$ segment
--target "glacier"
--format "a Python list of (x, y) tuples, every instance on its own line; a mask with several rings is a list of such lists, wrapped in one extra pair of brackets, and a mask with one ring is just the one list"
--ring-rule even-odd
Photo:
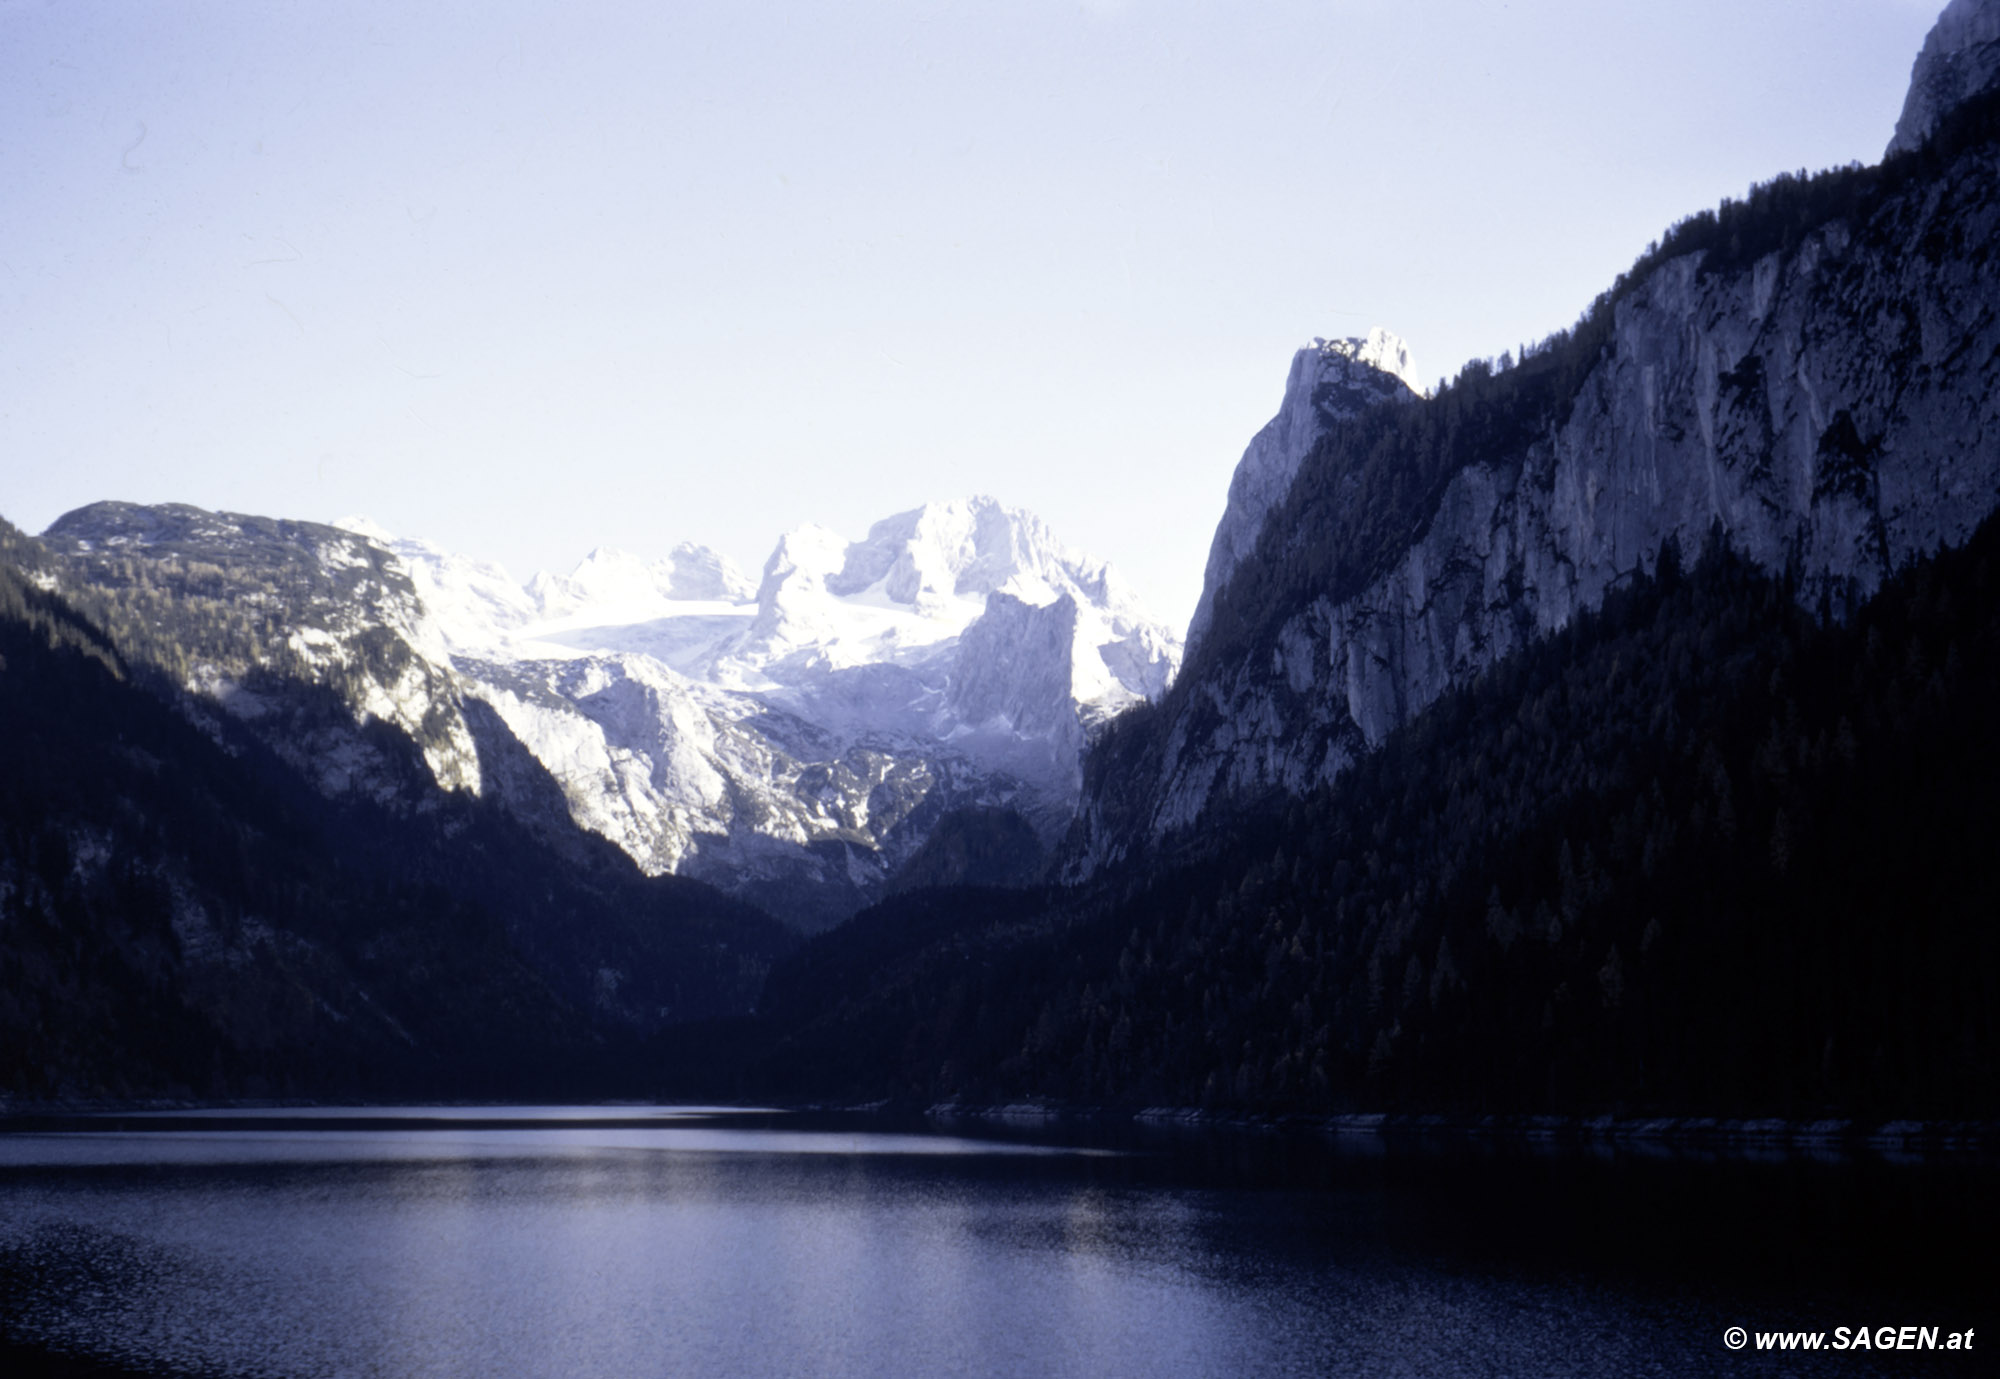
[[(540, 573), (520, 585), (505, 570), (351, 517), (334, 526), (390, 555), (414, 593), (408, 640), (425, 662), (450, 671), (483, 767), (460, 771), (532, 821), (561, 815), (617, 844), (649, 873), (673, 872), (713, 882), (809, 930), (836, 922), (877, 895), (947, 813), (964, 808), (1011, 808), (1050, 843), (1067, 827), (1081, 786), (1081, 756), (1095, 729), (1125, 708), (1162, 695), (1180, 663), (1181, 640), (1150, 616), (1111, 566), (1070, 551), (1031, 513), (979, 497), (932, 503), (877, 521), (858, 542), (812, 525), (783, 534), (754, 584), (719, 553), (686, 543), (658, 562), (600, 547), (565, 576)], [(527, 751), (509, 763), (504, 739)]]

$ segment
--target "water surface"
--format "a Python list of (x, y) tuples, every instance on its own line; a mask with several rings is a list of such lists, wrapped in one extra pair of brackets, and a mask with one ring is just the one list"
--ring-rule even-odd
[(13, 1355), (86, 1356), (156, 1373), (306, 1376), (1027, 1375), (1486, 1375), (1980, 1373), (1967, 1356), (1733, 1354), (1721, 1344), (1725, 1327), (1978, 1326), (1986, 1285), (1942, 1264), (1947, 1252), (1991, 1243), (1991, 1169), (1785, 1160), (1762, 1163), (1330, 1144), (1307, 1138), (1125, 1132), (1078, 1136), (716, 1108), (481, 1108), (122, 1115), (55, 1132), (0, 1133), (0, 1314)]

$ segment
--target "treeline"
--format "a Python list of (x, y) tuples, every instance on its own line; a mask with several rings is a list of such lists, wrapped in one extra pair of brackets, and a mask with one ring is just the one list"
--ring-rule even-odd
[(763, 1074), (774, 1085), (872, 1095), (1203, 1105), (1255, 1110), (1656, 1111), (1753, 1114), (1991, 1114), (2000, 1102), (2000, 875), (1990, 845), (2000, 830), (2000, 729), (1991, 710), (2000, 675), (2000, 525), (1989, 522), (1970, 546), (1907, 570), (1845, 626), (1820, 626), (1798, 609), (1794, 590), (1713, 545), (1691, 572), (1666, 552), (1658, 573), (1431, 707), (1321, 795), (1243, 814), (1178, 863), (1104, 880), (1094, 893), (922, 892), (868, 912), (774, 972), (765, 1004), (783, 1035)]

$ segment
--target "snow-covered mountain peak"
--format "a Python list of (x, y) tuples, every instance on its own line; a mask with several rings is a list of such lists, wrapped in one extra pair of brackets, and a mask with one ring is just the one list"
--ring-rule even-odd
[(918, 664), (966, 633), (998, 594), (1038, 609), (1071, 599), (1077, 611), (1064, 625), (1074, 630), (1076, 668), (1063, 682), (1076, 688), (1078, 702), (1104, 713), (1162, 691), (1178, 664), (1178, 647), (1170, 633), (1151, 622), (1125, 584), (1108, 565), (1065, 549), (1038, 517), (982, 496), (929, 503), (875, 522), (861, 541), (847, 542), (824, 527), (804, 527), (784, 535), (766, 565), (755, 620), (746, 636), (719, 655), (714, 673), (729, 683), (752, 684), (765, 677), (797, 685), (799, 677), (866, 663)]
[(1040, 518), (1025, 510), (1007, 507), (987, 496), (932, 502), (873, 524), (866, 538), (847, 548), (841, 571), (827, 586), (838, 595), (853, 595), (876, 586), (889, 601), (954, 617), (965, 616), (967, 599), (976, 613), (988, 596), (1002, 591), (1029, 604), (1045, 605), (1068, 593), (1081, 604), (1120, 613), (1137, 611), (1133, 594), (1107, 564), (1075, 553), (1063, 545)]
[(646, 607), (666, 597), (658, 571), (635, 555), (614, 547), (600, 546), (590, 551), (567, 575), (558, 577), (540, 571), (530, 585), (544, 619), (564, 618), (586, 605), (630, 607)]
[(720, 601), (734, 603), (748, 602), (756, 596), (757, 589), (733, 562), (710, 547), (691, 542), (682, 542), (674, 548), (666, 562), (666, 588), (669, 598), (685, 601)]
[(757, 612), (750, 631), (751, 643), (768, 655), (788, 646), (835, 639), (839, 636), (840, 622), (828, 581), (838, 579), (849, 545), (839, 534), (823, 526), (808, 524), (784, 533), (766, 562), (757, 594)]
[(687, 613), (717, 611), (714, 607), (695, 609), (688, 605), (735, 605), (749, 602), (756, 590), (731, 561), (709, 547), (683, 541), (664, 559), (650, 562), (622, 549), (604, 546), (594, 549), (564, 577), (539, 571), (525, 588), (543, 627), (553, 630), (643, 623)]
[[(846, 597), (874, 590), (889, 601), (928, 613), (945, 613), (959, 594), (960, 576), (979, 557), (979, 519), (967, 502), (934, 503), (875, 522), (864, 539), (847, 548), (841, 569), (829, 585), (832, 591)], [(987, 546), (993, 543), (993, 532), (988, 532)]]
[(537, 604), (501, 564), (465, 557), (424, 539), (396, 536), (365, 516), (338, 518), (332, 525), (393, 553), (416, 592), (423, 614), (417, 623), (412, 637), (427, 653), (442, 659), (450, 655), (487, 652), (537, 616)]
[(839, 533), (818, 524), (805, 524), (781, 535), (765, 565), (757, 595), (760, 607), (775, 597), (780, 589), (789, 585), (795, 590), (823, 591), (827, 579), (838, 575), (843, 566), (849, 544)]
[(852, 594), (879, 583), (886, 598), (922, 609), (948, 607), (952, 601), (969, 597), (981, 599), (1011, 584), (1017, 595), (1042, 604), (1053, 600), (1063, 581), (1052, 577), (1069, 558), (1038, 518), (1024, 511), (1006, 508), (991, 497), (978, 496), (934, 503), (874, 523), (865, 539), (848, 548), (843, 568), (831, 587), (839, 594)]
[(572, 582), (584, 587), (606, 587), (633, 580), (650, 580), (651, 571), (646, 563), (632, 553), (609, 546), (594, 547), (574, 568), (568, 577)]
[(386, 547), (391, 546), (398, 538), (366, 515), (355, 514), (334, 519), (329, 525), (364, 537)]

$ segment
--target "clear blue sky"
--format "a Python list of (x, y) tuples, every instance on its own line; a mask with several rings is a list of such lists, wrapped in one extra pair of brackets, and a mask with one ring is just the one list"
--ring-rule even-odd
[(1235, 459), (1277, 403), (1291, 352), (1307, 338), (1387, 326), (1408, 338), (1426, 379), (1564, 326), (1671, 221), (1782, 170), (1879, 158), (1939, 0), (1683, 0), (1675, 5), (1437, 0), (767, 4), (114, 3), (0, 0), (0, 514), (33, 531), (82, 502), (111, 497), (323, 519), (354, 512), (528, 573), (567, 566), (600, 542), (656, 556), (684, 538), (712, 543), (755, 570), (780, 529), (813, 520), (847, 533), (929, 498), (985, 492), (1042, 514), (1066, 540), (1120, 565), (1158, 613), (1184, 626)]

